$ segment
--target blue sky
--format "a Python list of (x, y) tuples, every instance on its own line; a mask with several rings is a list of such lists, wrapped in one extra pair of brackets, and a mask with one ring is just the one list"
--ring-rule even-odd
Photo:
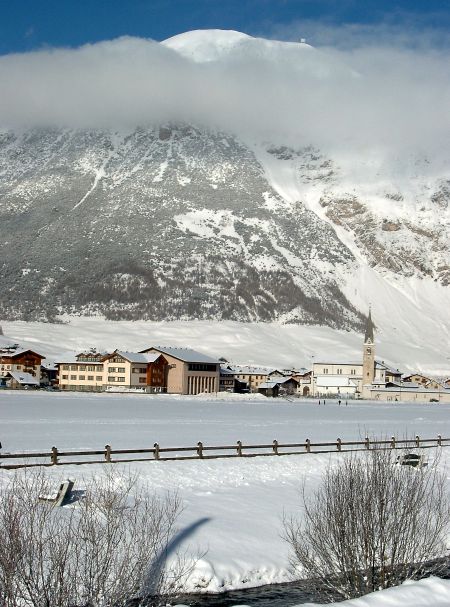
[(349, 45), (388, 36), (410, 44), (419, 43), (423, 36), (431, 46), (449, 46), (450, 16), (450, 0), (38, 0), (0, 0), (0, 54), (33, 50), (45, 47), (75, 46), (115, 38), (124, 34), (160, 40), (188, 30), (208, 28), (235, 29), (250, 34), (289, 40), (304, 36), (313, 44), (335, 44), (347, 41)]

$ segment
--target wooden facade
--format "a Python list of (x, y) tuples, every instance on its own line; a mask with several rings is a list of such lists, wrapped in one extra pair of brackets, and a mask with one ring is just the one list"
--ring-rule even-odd
[(18, 352), (10, 351), (0, 350), (0, 376), (6, 376), (7, 373), (13, 371), (28, 373), (40, 381), (41, 375), (41, 362), (45, 357), (31, 350), (22, 350)]

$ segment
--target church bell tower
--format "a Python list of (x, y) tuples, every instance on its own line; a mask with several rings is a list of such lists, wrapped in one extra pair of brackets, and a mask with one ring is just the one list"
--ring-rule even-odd
[(363, 373), (362, 384), (364, 385), (373, 383), (375, 372), (375, 356), (374, 333), (374, 327), (371, 316), (371, 310), (370, 308), (366, 326), (363, 353)]

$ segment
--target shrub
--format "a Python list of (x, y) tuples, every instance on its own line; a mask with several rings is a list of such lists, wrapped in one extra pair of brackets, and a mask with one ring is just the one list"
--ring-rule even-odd
[(117, 477), (110, 473), (89, 482), (82, 496), (68, 507), (56, 508), (48, 501), (42, 501), (38, 497), (49, 494), (49, 484), (42, 472), (35, 474), (21, 472), (16, 474), (0, 491), (0, 606), (5, 607), (29, 606), (38, 607), (116, 607), (158, 605), (158, 597), (176, 590), (182, 576), (179, 570), (164, 574), (164, 561), (167, 547), (175, 532), (175, 522), (180, 510), (180, 501), (176, 495), (169, 495), (164, 499), (153, 497), (145, 489), (138, 490), (135, 480), (131, 475)]
[(309, 497), (303, 488), (303, 515), (300, 520), (292, 517), (284, 521), (284, 535), (291, 548), (291, 564), (296, 571), (302, 570), (314, 591), (328, 598), (352, 598), (402, 583), (405, 579), (417, 579), (431, 573), (436, 574), (448, 565), (444, 557), (446, 549), (445, 539), (449, 526), (449, 506), (445, 486), (445, 477), (438, 472), (435, 466), (416, 468), (396, 464), (392, 453), (388, 451), (374, 450), (364, 454), (344, 456), (337, 467), (329, 466), (324, 475), (321, 486)]

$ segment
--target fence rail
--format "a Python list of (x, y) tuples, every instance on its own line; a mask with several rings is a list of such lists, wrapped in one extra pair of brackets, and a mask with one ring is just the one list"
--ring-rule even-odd
[(355, 441), (344, 441), (339, 438), (332, 442), (312, 442), (308, 438), (302, 443), (280, 443), (276, 440), (268, 444), (247, 445), (238, 440), (235, 445), (221, 445), (217, 446), (207, 445), (200, 441), (195, 446), (175, 447), (164, 447), (156, 443), (151, 448), (131, 449), (113, 449), (110, 445), (106, 445), (104, 449), (96, 450), (60, 450), (53, 446), (49, 452), (0, 453), (0, 468), (7, 469), (42, 466), (71, 465), (149, 461), (164, 461), (206, 459), (217, 459), (243, 457), (297, 455), (313, 453), (322, 453), (360, 451), (372, 449), (398, 449), (443, 447), (450, 446), (450, 438), (444, 438), (440, 435), (434, 438), (420, 438), (417, 434), (414, 438), (406, 439), (398, 439), (394, 436), (385, 440), (377, 440), (367, 437), (363, 440)]

